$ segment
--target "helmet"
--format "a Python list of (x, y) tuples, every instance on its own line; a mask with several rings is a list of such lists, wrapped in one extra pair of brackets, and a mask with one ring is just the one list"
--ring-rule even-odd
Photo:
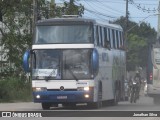
[(136, 74), (139, 74), (139, 71), (137, 69)]

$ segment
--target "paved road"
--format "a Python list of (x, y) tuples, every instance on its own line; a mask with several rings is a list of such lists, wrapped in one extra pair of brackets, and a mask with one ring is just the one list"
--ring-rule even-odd
[[(141, 95), (140, 99), (135, 103), (130, 103), (127, 101), (123, 102), (119, 102), (118, 106), (108, 106), (102, 107), (102, 108), (97, 110), (97, 108), (96, 111), (109, 111), (113, 110), (122, 111), (122, 110), (124, 111), (133, 110), (131, 111), (137, 110), (141, 111), (146, 110), (153, 110), (151, 111), (156, 110), (154, 111), (159, 110), (160, 112), (160, 106), (154, 105), (153, 103), (153, 99), (150, 97), (146, 97), (143, 95)], [(26, 102), (27, 103), (23, 102), (22, 103), (18, 102), (19, 103), (0, 103), (0, 111), (40, 111), (42, 110), (41, 105), (40, 103)], [(63, 111), (61, 110), (72, 110), (76, 111), (83, 110), (89, 110), (94, 111), (95, 109), (88, 109), (87, 106), (83, 105), (77, 105), (79, 106), (75, 109), (65, 108), (61, 107), (61, 106), (60, 104), (58, 108), (51, 108), (52, 112), (54, 110), (58, 111), (57, 110)]]
[[(97, 112), (108, 111), (108, 112), (111, 111), (153, 111), (154, 114), (154, 111), (160, 111), (160, 106), (154, 105), (153, 103), (153, 99), (149, 97), (144, 97), (146, 96), (141, 95), (140, 99), (136, 102), (138, 103), (132, 103), (132, 104), (127, 101), (125, 102), (119, 102), (119, 105), (117, 106), (108, 106), (102, 107), (102, 108), (97, 110), (95, 109), (89, 109), (84, 105), (80, 105), (75, 109), (68, 108), (64, 108), (60, 106), (57, 108), (53, 108), (50, 110), (45, 112), (49, 113), (52, 112), (52, 114), (57, 114), (55, 115), (59, 117), (53, 117), (55, 118), (53, 119), (63, 120), (77, 120), (82, 119), (82, 118), (74, 117), (62, 117), (68, 115), (72, 116), (72, 112), (70, 113), (66, 113), (65, 111), (77, 111), (77, 113), (73, 112), (76, 114), (78, 114), (78, 116), (83, 116), (83, 110), (84, 111), (93, 111), (94, 113), (89, 113), (89, 116), (91, 116), (95, 115), (96, 110)], [(25, 111), (37, 111), (44, 112), (41, 107), (41, 104), (37, 103), (29, 102), (25, 103), (1, 103), (0, 106), (0, 111), (20, 111), (18, 112)], [(83, 117), (83, 119), (84, 120), (121, 120), (160, 120), (160, 118), (156, 117), (129, 117), (131, 118), (125, 117)], [(48, 120), (52, 119), (53, 120), (52, 116), (47, 118), (37, 118), (37, 120), (41, 120), (44, 119)], [(17, 118), (13, 118), (13, 120), (17, 120)], [(36, 118), (28, 118), (31, 119), (31, 120)], [(56, 113), (57, 111), (61, 111), (57, 113)], [(63, 115), (62, 113), (63, 111)], [(18, 119), (20, 119), (19, 117)]]

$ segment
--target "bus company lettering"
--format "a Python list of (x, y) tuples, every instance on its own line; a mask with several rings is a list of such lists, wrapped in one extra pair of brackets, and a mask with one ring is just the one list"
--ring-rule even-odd
[(77, 86), (80, 87), (88, 86), (89, 83), (87, 82), (77, 82)]

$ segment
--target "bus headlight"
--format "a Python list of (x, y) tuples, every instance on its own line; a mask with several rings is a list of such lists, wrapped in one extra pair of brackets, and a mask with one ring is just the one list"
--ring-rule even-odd
[(87, 94), (84, 95), (85, 98), (89, 98), (90, 96)]
[(84, 87), (84, 89), (85, 91), (89, 91), (89, 87)]
[(41, 98), (40, 95), (36, 95), (36, 98), (39, 99)]
[(47, 91), (47, 88), (45, 87), (34, 87), (31, 89), (35, 92), (42, 91)]
[(80, 91), (89, 91), (91, 89), (88, 87), (78, 87), (77, 90)]

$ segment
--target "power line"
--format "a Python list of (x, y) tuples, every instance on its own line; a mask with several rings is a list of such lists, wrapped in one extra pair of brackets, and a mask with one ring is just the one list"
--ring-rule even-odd
[(99, 0), (96, 0), (100, 5), (104, 7), (112, 10), (113, 13), (114, 11), (121, 14), (122, 14), (126, 13), (119, 10), (117, 10), (103, 3)]
[[(92, 7), (90, 8), (94, 10), (87, 9), (89, 8), (84, 7), (85, 10), (91, 13), (99, 16), (99, 15), (104, 17), (111, 18), (118, 18), (114, 16), (110, 16), (105, 14), (98, 11), (93, 7), (89, 4), (88, 3), (88, 2), (85, 1), (86, 5), (87, 4), (89, 5), (88, 6)], [(80, 4), (76, 2), (76, 1), (74, 2), (78, 4)]]
[(136, 3), (132, 0), (130, 0), (129, 3), (136, 7), (138, 9), (144, 12), (152, 13), (150, 12), (154, 13), (158, 11), (160, 9), (158, 8), (152, 8), (154, 9), (146, 8), (143, 4), (143, 8), (142, 5), (140, 3)]

